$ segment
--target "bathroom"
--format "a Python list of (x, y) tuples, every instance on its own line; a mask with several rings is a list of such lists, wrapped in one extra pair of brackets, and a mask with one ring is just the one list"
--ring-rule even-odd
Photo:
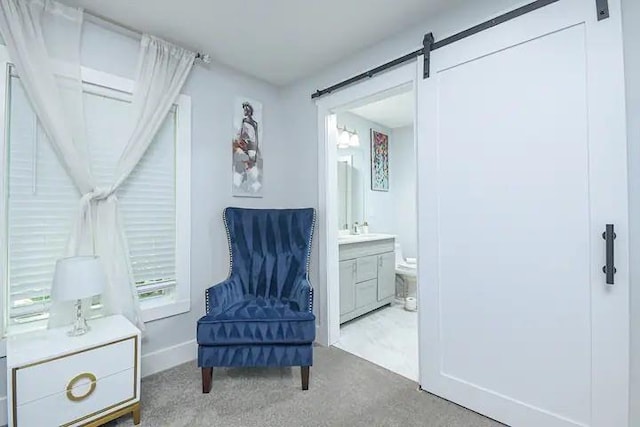
[(418, 381), (417, 243), (416, 194), (417, 188), (414, 130), (414, 98), (412, 88), (399, 89), (373, 98), (365, 104), (337, 113), (337, 188), (340, 301), (340, 338), (336, 346), (408, 378)]

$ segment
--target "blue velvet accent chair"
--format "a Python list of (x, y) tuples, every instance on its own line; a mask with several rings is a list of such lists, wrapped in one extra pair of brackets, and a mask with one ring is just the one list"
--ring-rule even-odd
[(313, 361), (313, 343), (315, 339), (315, 317), (313, 313), (313, 290), (308, 279), (308, 271), (315, 216), (315, 209), (256, 209), (226, 208), (223, 215), (230, 251), (230, 275), (225, 281), (209, 288), (206, 292), (206, 314), (197, 322), (198, 365), (202, 370), (203, 394), (211, 391), (212, 367), (274, 367), (301, 366), (302, 390), (308, 390), (309, 369)]

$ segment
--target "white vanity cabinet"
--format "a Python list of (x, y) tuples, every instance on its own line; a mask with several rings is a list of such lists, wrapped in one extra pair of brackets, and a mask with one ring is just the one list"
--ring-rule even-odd
[(393, 301), (395, 292), (395, 239), (393, 235), (375, 235), (348, 236), (339, 239), (339, 261), (340, 301), (340, 323), (346, 322), (388, 304)]

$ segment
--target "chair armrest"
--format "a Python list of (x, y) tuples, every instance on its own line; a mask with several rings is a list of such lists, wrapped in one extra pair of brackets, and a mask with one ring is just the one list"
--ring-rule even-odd
[(313, 288), (307, 278), (298, 281), (291, 291), (291, 300), (297, 302), (301, 312), (302, 311), (306, 311), (313, 312)]
[(206, 311), (207, 315), (217, 315), (223, 312), (228, 307), (233, 304), (242, 300), (244, 295), (242, 285), (236, 281), (232, 276), (230, 278), (218, 284), (212, 286), (205, 291), (206, 301)]

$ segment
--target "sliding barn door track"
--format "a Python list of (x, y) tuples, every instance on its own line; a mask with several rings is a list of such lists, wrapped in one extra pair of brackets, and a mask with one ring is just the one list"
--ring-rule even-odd
[[(436, 50), (486, 30), (562, 0), (538, 0), (489, 20), (436, 42), (432, 33), (428, 33), (424, 36), (422, 48), (374, 68), (324, 89), (315, 91), (311, 96), (312, 100), (318, 98), (358, 82), (372, 77), (378, 74), (413, 60), (422, 55), (424, 63), (424, 68), (423, 78), (429, 78), (430, 74), (430, 53)], [(595, 0), (598, 20), (609, 19), (609, 11), (608, 0)]]

